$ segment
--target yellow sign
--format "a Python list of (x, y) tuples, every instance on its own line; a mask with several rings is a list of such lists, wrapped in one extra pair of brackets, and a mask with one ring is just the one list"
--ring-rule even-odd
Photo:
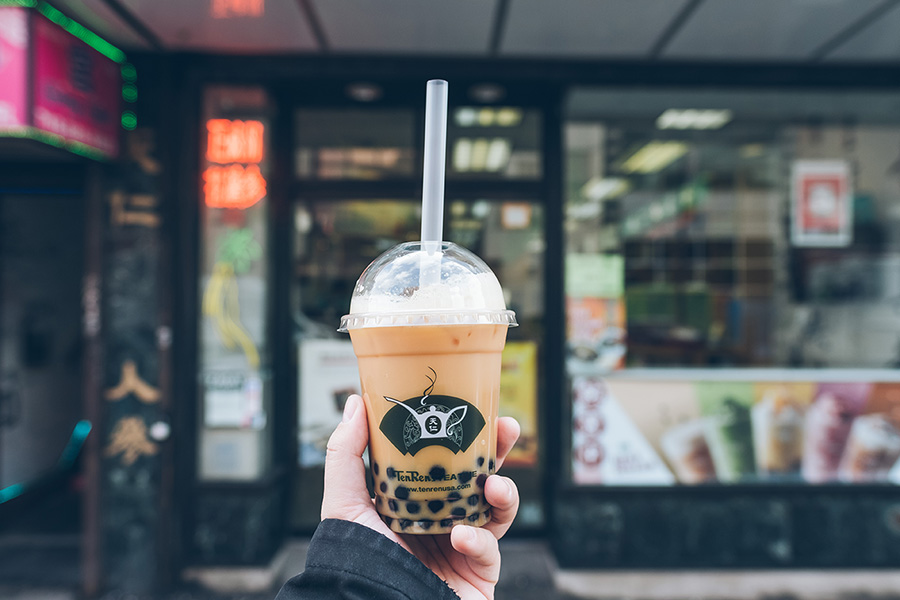
[(125, 417), (118, 422), (110, 436), (110, 442), (103, 453), (107, 456), (114, 456), (120, 453), (123, 465), (130, 466), (140, 457), (154, 455), (158, 452), (158, 448), (148, 437), (148, 432), (145, 422), (139, 417)]
[(500, 410), (501, 415), (514, 417), (521, 425), (521, 434), (519, 440), (509, 454), (505, 464), (513, 466), (533, 466), (537, 464), (538, 436), (537, 375), (537, 344), (531, 340), (521, 342), (508, 342), (503, 352), (501, 377)]

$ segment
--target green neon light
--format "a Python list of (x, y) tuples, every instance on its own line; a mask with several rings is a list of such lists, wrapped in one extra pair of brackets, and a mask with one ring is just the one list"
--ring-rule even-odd
[(135, 129), (137, 125), (137, 118), (134, 112), (130, 111), (126, 111), (122, 113), (121, 124), (123, 128), (130, 131)]
[(0, 138), (6, 138), (29, 139), (63, 149), (78, 155), (97, 160), (107, 160), (109, 157), (99, 150), (80, 142), (74, 141), (68, 141), (64, 137), (31, 127), (11, 130), (0, 130)]
[(126, 83), (122, 88), (122, 98), (127, 102), (133, 103), (137, 100), (138, 94), (136, 86), (134, 84)]
[(0, 7), (17, 7), (32, 8), (37, 5), (37, 0), (0, 0)]
[(43, 1), (36, 5), (38, 12), (90, 46), (105, 56), (118, 63), (123, 63), (126, 58), (124, 53), (119, 49), (79, 23), (71, 19), (53, 7)]
[(129, 63), (124, 63), (121, 67), (121, 74), (124, 81), (128, 82), (132, 82), (136, 81), (137, 77), (137, 73), (136, 69), (133, 64)]

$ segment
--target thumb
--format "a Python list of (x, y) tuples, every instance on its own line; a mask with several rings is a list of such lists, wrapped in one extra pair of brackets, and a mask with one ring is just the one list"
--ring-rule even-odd
[(322, 518), (353, 519), (360, 508), (371, 504), (365, 481), (365, 467), (362, 457), (368, 442), (368, 431), (366, 413), (362, 399), (357, 395), (351, 395), (346, 402), (341, 422), (331, 436), (327, 444), (322, 511)]

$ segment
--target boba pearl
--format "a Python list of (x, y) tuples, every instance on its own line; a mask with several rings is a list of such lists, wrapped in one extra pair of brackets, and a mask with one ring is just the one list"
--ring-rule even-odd
[(478, 457), (476, 463), (477, 461), (477, 466), (481, 467), (482, 466), (484, 465), (485, 459), (484, 457)]
[(382, 514), (382, 520), (389, 526), (392, 524), (393, 520), (391, 517), (383, 516)]
[(408, 519), (399, 519), (399, 523), (401, 528), (405, 530), (406, 529), (410, 527), (412, 525), (413, 521)]
[(432, 500), (428, 502), (428, 507), (431, 512), (436, 514), (443, 508), (444, 502), (440, 500)]
[(424, 530), (428, 531), (434, 523), (435, 522), (429, 519), (423, 519), (418, 522), (419, 526)]
[(450, 527), (453, 523), (453, 520), (448, 518), (449, 519), (442, 519), (439, 524), (441, 528), (446, 528)]
[(420, 504), (417, 502), (407, 502), (406, 507), (407, 511), (411, 514), (416, 514), (420, 512)]
[(447, 498), (447, 501), (452, 503), (457, 501), (461, 499), (462, 496), (457, 492), (455, 491), (449, 494)]
[(483, 473), (479, 474), (476, 480), (476, 485), (481, 488), (483, 488), (485, 484), (488, 475)]
[(461, 507), (456, 507), (451, 511), (451, 515), (452, 517), (461, 518), (465, 517), (467, 512), (465, 508)]
[(409, 493), (410, 493), (408, 488), (404, 486), (398, 486), (395, 491), (395, 495), (398, 499), (405, 500), (409, 498)]
[(472, 477), (471, 471), (463, 471), (459, 473), (458, 472), (457, 476), (460, 483), (464, 484), (468, 482)]
[(386, 493), (388, 489), (387, 483), (383, 481), (382, 481), (379, 486), (379, 488), (382, 493)]
[(467, 502), (470, 506), (475, 506), (479, 504), (480, 500), (481, 500), (480, 495), (476, 494), (475, 494), (468, 497)]
[(474, 522), (478, 520), (480, 516), (480, 515), (476, 513), (469, 516), (468, 519), (470, 522)]
[(395, 471), (392, 467), (388, 466), (386, 470), (386, 474), (389, 480), (390, 479), (394, 479), (396, 475)]
[(381, 496), (376, 496), (375, 498), (375, 502), (376, 506), (381, 506), (383, 502), (383, 500)]
[(429, 475), (432, 481), (436, 481), (443, 480), (446, 474), (446, 470), (441, 466), (435, 465), (429, 470)]
[(494, 459), (491, 459), (489, 462), (489, 471), (493, 473), (495, 469), (495, 463)]
[(375, 475), (378, 475), (380, 470), (379, 467), (378, 463), (373, 461), (372, 466), (373, 471)]
[(398, 509), (398, 505), (397, 501), (393, 499), (389, 499), (388, 501), (388, 505), (390, 510), (396, 512)]

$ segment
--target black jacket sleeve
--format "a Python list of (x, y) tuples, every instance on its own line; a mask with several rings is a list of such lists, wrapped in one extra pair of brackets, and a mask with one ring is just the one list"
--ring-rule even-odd
[(276, 600), (458, 600), (458, 596), (440, 578), (409, 552), (383, 535), (362, 525), (342, 520), (329, 519), (320, 523), (309, 545), (305, 571), (287, 582), (277, 595)]

